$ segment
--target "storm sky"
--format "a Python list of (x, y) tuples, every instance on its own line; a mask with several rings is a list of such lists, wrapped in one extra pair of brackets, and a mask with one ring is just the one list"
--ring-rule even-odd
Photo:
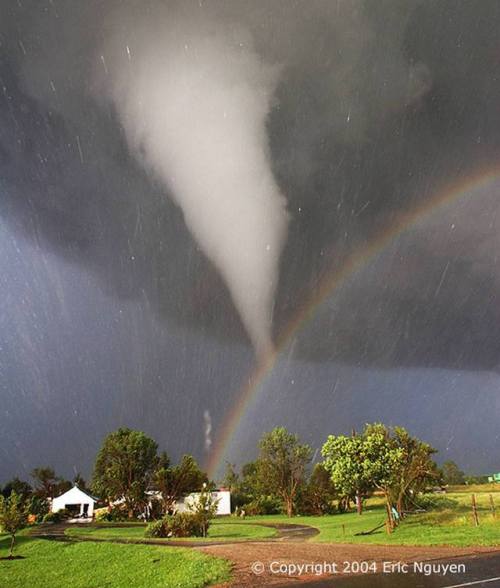
[[(318, 448), (327, 434), (346, 432), (372, 419), (402, 425), (439, 448), (439, 460), (453, 459), (470, 472), (499, 471), (498, 420), (500, 413), (499, 263), (500, 157), (500, 10), (497, 0), (457, 1), (349, 0), (166, 1), (0, 0), (0, 481), (47, 463), (68, 477), (80, 470), (87, 476), (104, 434), (122, 425), (144, 430), (175, 458), (186, 452), (208, 461), (226, 417), (260, 358), (270, 354), (302, 310), (313, 307), (323, 286), (358, 253), (362, 260), (281, 345), (279, 358), (226, 449), (231, 462), (251, 458), (261, 433), (283, 423)], [(373, 251), (372, 245), (416, 209), (428, 211)], [(431, 206), (452, 184), (457, 195), (441, 206)]]

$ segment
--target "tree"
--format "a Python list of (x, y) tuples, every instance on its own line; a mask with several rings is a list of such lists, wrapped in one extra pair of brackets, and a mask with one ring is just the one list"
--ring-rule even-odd
[(464, 481), (466, 485), (470, 485), (475, 484), (479, 485), (488, 483), (488, 475), (478, 475), (476, 476), (472, 475), (468, 475), (470, 476), (465, 476), (465, 480)]
[(227, 464), (225, 477), (222, 484), (231, 491), (231, 505), (232, 509), (237, 510), (242, 509), (245, 513), (252, 514), (275, 514), (281, 512), (281, 499), (276, 493), (276, 489), (270, 487), (260, 479), (257, 460), (243, 465), (240, 475), (232, 464)]
[(323, 515), (332, 512), (333, 508), (333, 503), (337, 495), (329, 473), (322, 464), (317, 463), (314, 467), (301, 495), (301, 514)]
[(266, 480), (262, 480), (259, 471), (259, 464), (257, 460), (252, 462), (249, 462), (243, 465), (240, 486), (240, 491), (247, 499), (249, 501), (257, 499), (267, 493), (275, 494), (277, 488), (269, 488), (269, 485)]
[(354, 493), (357, 497), (358, 513), (362, 512), (360, 506), (362, 494), (372, 488), (377, 488), (383, 492), (386, 502), (388, 521), (391, 529), (394, 525), (392, 510), (392, 496), (391, 492), (395, 484), (402, 460), (403, 454), (402, 449), (391, 442), (387, 429), (384, 425), (376, 423), (366, 426), (362, 435), (349, 437), (343, 436), (329, 436), (322, 449), (322, 454), (325, 458), (324, 466), (330, 473), (334, 485), (340, 492), (352, 496)]
[(450, 460), (443, 463), (441, 470), (442, 470), (442, 474), (443, 482), (448, 485), (461, 485), (465, 484), (465, 477), (464, 472), (460, 470), (456, 463)]
[(298, 437), (290, 433), (283, 427), (278, 427), (264, 435), (260, 442), (260, 453), (257, 463), (257, 474), (259, 482), (265, 488), (277, 493), (282, 498), (284, 509), (288, 516), (292, 516), (297, 493), (304, 480), (306, 466), (311, 460), (312, 451), (309, 445), (299, 443)]
[(402, 450), (402, 458), (399, 464), (399, 468), (395, 477), (395, 481), (393, 489), (393, 499), (395, 500), (398, 513), (402, 517), (409, 495), (424, 489), (427, 484), (431, 481), (439, 479), (440, 475), (436, 465), (432, 458), (437, 451), (428, 444), (410, 435), (403, 427), (394, 427), (393, 431), (392, 444)]
[(238, 473), (234, 464), (227, 462), (226, 465), (225, 472), (223, 480), (222, 485), (230, 491), (234, 491), (238, 489), (240, 484), (240, 477)]
[(46, 514), (50, 511), (50, 505), (47, 499), (32, 493), (27, 503), (27, 510), (28, 514), (35, 516), (37, 521), (41, 521)]
[(35, 494), (40, 497), (45, 499), (54, 497), (58, 485), (61, 481), (60, 477), (57, 477), (53, 468), (47, 466), (43, 467), (40, 467), (33, 469), (31, 475), (35, 482)]
[(206, 538), (211, 519), (216, 515), (219, 501), (219, 499), (215, 499), (207, 483), (205, 481), (202, 485), (200, 493), (189, 505), (190, 512), (197, 517), (200, 522), (202, 530), (202, 536)]
[(431, 457), (437, 451), (429, 445), (412, 436), (403, 427), (387, 428), (383, 423), (367, 424), (361, 435), (352, 437), (338, 436), (330, 436), (322, 449), (325, 467), (330, 473), (334, 485), (342, 492), (351, 493), (373, 488), (381, 490), (385, 496), (389, 526), (394, 527), (393, 504), (396, 504), (399, 515), (403, 513), (405, 503), (410, 493), (420, 490), (430, 479), (438, 477), (437, 468)]
[(189, 455), (184, 455), (178, 465), (172, 466), (166, 453), (162, 453), (159, 457), (157, 462), (157, 466), (153, 475), (153, 486), (161, 493), (163, 505), (163, 512), (168, 513), (172, 511), (176, 502), (185, 495), (191, 492), (199, 491), (203, 484), (207, 482), (207, 475), (201, 470), (193, 457)]
[(363, 432), (364, 465), (367, 478), (375, 487), (383, 492), (386, 502), (388, 529), (388, 533), (394, 528), (395, 524), (393, 513), (393, 500), (394, 488), (397, 484), (399, 475), (403, 461), (403, 450), (392, 442), (389, 431), (385, 425), (378, 423), (373, 424), (367, 424)]
[(46, 466), (33, 469), (31, 475), (35, 482), (35, 487), (34, 494), (40, 498), (46, 500), (55, 496), (57, 496), (69, 490), (72, 486), (71, 482), (63, 478), (56, 475), (53, 468)]
[(27, 514), (26, 509), (20, 496), (13, 490), (7, 498), (0, 494), (0, 529), (11, 536), (11, 540), (9, 558), (13, 558), (13, 550), (15, 542), (15, 537), (18, 531), (26, 525), (27, 521)]
[(4, 497), (7, 498), (14, 492), (18, 495), (23, 502), (26, 502), (29, 498), (32, 492), (32, 489), (29, 483), (19, 479), (20, 478), (16, 477), (6, 483), (1, 492)]
[(329, 473), (333, 484), (339, 494), (347, 504), (355, 496), (358, 514), (362, 514), (362, 499), (374, 486), (372, 472), (365, 466), (366, 454), (365, 439), (361, 436), (336, 436), (330, 435), (322, 448), (322, 454), (324, 458), (323, 466)]
[(73, 484), (77, 486), (82, 490), (86, 490), (86, 481), (79, 472), (74, 476), (73, 480)]
[(110, 501), (122, 500), (130, 518), (145, 504), (145, 493), (152, 478), (153, 472), (157, 463), (157, 445), (155, 441), (148, 437), (143, 432), (125, 428), (121, 428), (106, 437), (96, 459), (93, 477), (93, 489), (96, 494)]

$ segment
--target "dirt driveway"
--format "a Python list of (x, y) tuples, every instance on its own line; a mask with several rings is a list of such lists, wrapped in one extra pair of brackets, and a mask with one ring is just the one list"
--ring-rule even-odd
[(498, 553), (498, 549), (476, 547), (466, 548), (444, 547), (379, 546), (373, 545), (329, 544), (303, 542), (283, 542), (265, 542), (206, 546), (199, 548), (203, 552), (230, 560), (233, 564), (233, 581), (220, 586), (230, 587), (271, 586), (301, 585), (302, 582), (321, 579), (311, 570), (300, 575), (288, 576), (285, 571), (281, 573), (271, 573), (270, 566), (276, 571), (283, 564), (313, 564), (336, 563), (339, 573), (328, 578), (339, 578), (345, 566), (344, 562), (375, 562), (380, 573), (382, 562), (407, 562), (436, 560), (461, 562), (460, 557)]

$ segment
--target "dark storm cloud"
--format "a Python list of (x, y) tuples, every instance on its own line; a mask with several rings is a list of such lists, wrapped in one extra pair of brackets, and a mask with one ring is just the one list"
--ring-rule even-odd
[[(161, 315), (212, 335), (239, 340), (245, 335), (224, 282), (188, 232), (181, 212), (165, 194), (169, 189), (161, 179), (142, 167), (133, 148), (127, 147), (126, 131), (114, 104), (97, 99), (96, 69), (104, 74), (116, 65), (103, 48), (115, 37), (124, 49), (136, 39), (135, 16), (160, 21), (167, 13), (170, 27), (189, 21), (216, 22), (222, 30), (249, 40), (265, 62), (280, 69), (268, 125), (272, 167), (291, 214), (288, 238), (281, 260), (280, 279), (275, 304), (275, 333), (279, 333), (325, 275), (392, 221), (395, 214), (429, 197), (448, 179), (484, 165), (498, 156), (500, 124), (498, 105), (500, 97), (497, 30), (500, 17), (497, 2), (253, 2), (171, 2), (158, 14), (156, 2), (73, 2), (3, 4), (2, 29), (0, 159), (3, 182), (3, 214), (15, 228), (45, 247), (98, 274), (103, 289), (114, 296), (139, 299)], [(400, 284), (396, 268), (383, 284), (375, 277), (360, 284), (340, 322), (336, 316), (322, 315), (324, 327), (298, 349), (313, 358), (335, 357), (358, 363), (450, 365), (491, 367), (499, 362), (492, 331), (497, 316), (492, 303), (499, 285), (491, 277), (492, 259), (480, 267), (461, 251), (459, 255), (437, 246), (417, 265), (410, 284)], [(445, 284), (438, 298), (428, 297), (427, 284), (436, 282), (450, 259), (449, 279), (464, 290)]]

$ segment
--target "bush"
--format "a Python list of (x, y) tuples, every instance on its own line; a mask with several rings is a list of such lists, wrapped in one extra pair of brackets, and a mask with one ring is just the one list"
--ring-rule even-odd
[(164, 538), (169, 537), (167, 529), (167, 524), (165, 518), (158, 520), (152, 522), (147, 525), (145, 532), (145, 537)]
[(129, 520), (126, 512), (122, 508), (115, 506), (107, 509), (101, 509), (95, 512), (95, 517), (96, 521), (117, 522), (121, 522)]
[(272, 496), (261, 496), (242, 506), (242, 510), (244, 510), (246, 515), (250, 516), (261, 515), (266, 515), (281, 514), (283, 511), (282, 501), (278, 497)]
[(67, 509), (62, 509), (56, 512), (49, 512), (43, 516), (43, 522), (50, 523), (59, 523), (66, 519), (70, 518), (71, 514)]
[(168, 515), (157, 521), (150, 523), (147, 527), (145, 533), (146, 537), (166, 538), (173, 537), (203, 537), (209, 527), (209, 522), (205, 516), (199, 514), (185, 513), (177, 513), (173, 515)]

